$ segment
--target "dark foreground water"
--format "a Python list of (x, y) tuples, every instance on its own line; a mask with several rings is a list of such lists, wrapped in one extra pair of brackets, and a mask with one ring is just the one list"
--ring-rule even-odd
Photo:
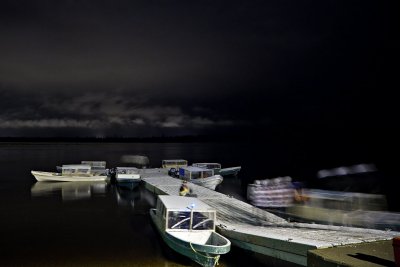
[[(141, 187), (129, 191), (106, 183), (75, 185), (71, 183), (54, 183), (50, 185), (36, 182), (30, 170), (55, 171), (56, 165), (78, 163), (82, 160), (106, 160), (108, 167), (124, 166), (120, 159), (124, 155), (148, 155), (151, 167), (160, 167), (162, 159), (184, 158), (191, 162), (220, 162), (225, 167), (242, 165), (239, 177), (226, 178), (217, 190), (244, 200), (246, 184), (248, 180), (267, 178), (265, 171), (266, 165), (260, 155), (254, 155), (247, 147), (239, 147), (235, 144), (193, 143), (152, 144), (154, 143), (112, 144), (78, 143), (74, 144), (58, 143), (0, 143), (0, 266), (198, 266), (194, 263), (169, 250), (164, 244), (152, 224), (148, 213), (156, 197)], [(233, 247), (231, 252), (221, 257), (220, 266), (283, 266), (282, 263)], [(275, 164), (271, 158), (268, 164)]]

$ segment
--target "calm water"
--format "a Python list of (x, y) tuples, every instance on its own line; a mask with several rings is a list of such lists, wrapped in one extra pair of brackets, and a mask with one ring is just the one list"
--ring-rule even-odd
[[(48, 186), (36, 182), (30, 170), (55, 171), (56, 165), (78, 163), (82, 160), (107, 160), (107, 167), (125, 166), (120, 160), (122, 155), (148, 155), (151, 167), (160, 167), (162, 159), (184, 158), (191, 162), (221, 162), (223, 167), (243, 166), (238, 178), (226, 178), (218, 190), (243, 200), (246, 184), (248, 180), (267, 178), (265, 168), (276, 163), (272, 156), (268, 161), (261, 155), (255, 155), (249, 147), (230, 144), (201, 143), (169, 144), (136, 143), (130, 144), (100, 144), (90, 143), (86, 144), (38, 143), (0, 143), (0, 210), (1, 214), (0, 227), (0, 266), (197, 266), (194, 262), (188, 260), (169, 250), (164, 244), (151, 223), (148, 211), (154, 204), (155, 196), (141, 187), (131, 190), (121, 189), (112, 184), (83, 185), (79, 187), (72, 187), (70, 183), (55, 184)], [(266, 264), (266, 259), (234, 247), (230, 253), (221, 257), (220, 266), (282, 266), (276, 262)]]

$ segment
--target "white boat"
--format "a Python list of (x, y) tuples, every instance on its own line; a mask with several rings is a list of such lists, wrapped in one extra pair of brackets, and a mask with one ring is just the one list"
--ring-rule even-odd
[(162, 160), (162, 168), (167, 169), (168, 171), (168, 175), (172, 176), (173, 177), (179, 177), (179, 168), (188, 166), (188, 161), (183, 159), (169, 159), (167, 160)]
[(227, 254), (230, 250), (231, 242), (223, 236), (215, 232), (216, 210), (212, 208), (197, 198), (165, 195), (159, 195), (157, 201), (156, 208), (150, 210), (151, 218), (162, 238), (170, 248), (183, 255), (188, 257), (202, 266), (213, 267), (217, 264), (221, 254)]
[(211, 169), (207, 169), (191, 166), (186, 166), (188, 167), (183, 167), (179, 168), (179, 177), (180, 179), (189, 181), (192, 183), (208, 188), (212, 190), (215, 190), (216, 186), (223, 182), (223, 177), (220, 175), (214, 175), (214, 171)]
[(37, 181), (43, 181), (64, 182), (77, 182), (100, 181), (105, 181), (108, 177), (105, 175), (96, 175), (91, 172), (91, 165), (86, 165), (79, 164), (75, 165), (63, 165), (61, 168), (61, 172), (56, 172), (34, 171), (32, 169), (31, 173)]
[(135, 167), (116, 167), (115, 172), (115, 177), (117, 182), (135, 182), (135, 181), (139, 182), (141, 178), (140, 174), (139, 173), (139, 169)]
[(240, 170), (241, 170), (241, 166), (234, 167), (222, 168), (221, 164), (219, 163), (193, 163), (192, 166), (197, 167), (214, 170), (214, 174), (218, 174), (224, 176), (237, 176)]
[(177, 170), (181, 167), (189, 166), (188, 165), (188, 161), (183, 159), (170, 159), (166, 160), (162, 160), (162, 168), (171, 169), (171, 168), (175, 168)]
[(214, 174), (220, 174), (221, 166), (221, 164), (219, 163), (193, 163), (192, 166), (202, 168), (208, 169), (212, 169), (214, 172)]
[[(91, 173), (97, 175), (107, 175), (109, 170), (106, 167), (106, 161), (81, 161), (80, 165), (87, 165), (91, 166)], [(62, 172), (62, 166), (68, 166), (72, 164), (70, 164), (68, 165), (56, 166), (57, 173), (58, 172)]]
[(82, 166), (83, 165), (87, 165), (91, 166), (91, 173), (98, 175), (100, 174), (103, 175), (107, 175), (106, 162), (107, 161), (81, 161)]
[(118, 185), (118, 186), (132, 189), (138, 186), (141, 180), (141, 177), (139, 173), (139, 169), (135, 167), (116, 167), (115, 170), (115, 179)]
[(220, 175), (225, 176), (237, 176), (240, 170), (241, 170), (241, 166), (235, 166), (237, 167), (222, 168), (219, 173)]

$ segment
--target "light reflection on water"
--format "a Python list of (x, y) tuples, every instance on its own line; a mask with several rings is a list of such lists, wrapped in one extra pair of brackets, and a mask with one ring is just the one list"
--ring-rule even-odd
[(77, 200), (80, 199), (91, 198), (92, 195), (105, 195), (107, 192), (107, 183), (102, 181), (97, 182), (36, 182), (31, 188), (31, 195), (35, 197), (38, 196), (43, 196), (60, 193), (63, 201)]

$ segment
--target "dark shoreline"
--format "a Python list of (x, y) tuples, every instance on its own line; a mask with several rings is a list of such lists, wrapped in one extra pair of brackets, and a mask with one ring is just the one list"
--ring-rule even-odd
[(168, 136), (146, 137), (107, 137), (103, 138), (89, 137), (0, 137), (0, 143), (10, 143), (17, 142), (15, 143), (36, 142), (67, 142), (98, 143), (181, 143), (204, 142), (226, 142), (241, 141), (246, 140), (235, 136), (213, 136), (199, 135), (197, 136)]

